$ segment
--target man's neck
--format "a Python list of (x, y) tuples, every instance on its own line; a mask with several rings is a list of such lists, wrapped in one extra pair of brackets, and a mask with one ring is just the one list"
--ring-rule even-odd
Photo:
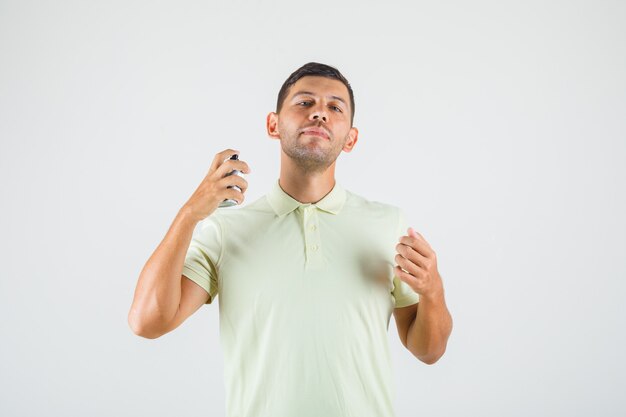
[(295, 170), (287, 170), (281, 167), (281, 172), (279, 180), (279, 184), (283, 191), (299, 202), (304, 204), (309, 203), (316, 203), (322, 199), (331, 192), (335, 185), (334, 170), (335, 164), (333, 163), (326, 171), (319, 173), (314, 173), (304, 174)]

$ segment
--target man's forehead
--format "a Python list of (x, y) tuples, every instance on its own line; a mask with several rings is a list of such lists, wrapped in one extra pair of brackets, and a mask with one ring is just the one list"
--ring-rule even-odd
[(306, 92), (317, 95), (330, 96), (336, 96), (342, 99), (346, 102), (348, 101), (348, 91), (346, 86), (341, 81), (330, 78), (318, 76), (304, 76), (298, 80), (295, 84), (291, 86), (289, 95), (292, 97), (299, 93)]

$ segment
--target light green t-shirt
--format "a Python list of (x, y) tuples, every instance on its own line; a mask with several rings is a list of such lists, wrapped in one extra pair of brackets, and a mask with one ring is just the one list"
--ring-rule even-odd
[(394, 417), (395, 390), (387, 334), (392, 310), (419, 302), (418, 294), (393, 274), (397, 244), (407, 228), (405, 217), (400, 209), (392, 205), (370, 201), (346, 190), (336, 183), (330, 193), (316, 203), (300, 203), (283, 191), (277, 180), (269, 194), (241, 208), (218, 209), (203, 221), (195, 231), (185, 260), (183, 274), (210, 293), (209, 304), (219, 295), (220, 336), (224, 358), (224, 375), (227, 417)]

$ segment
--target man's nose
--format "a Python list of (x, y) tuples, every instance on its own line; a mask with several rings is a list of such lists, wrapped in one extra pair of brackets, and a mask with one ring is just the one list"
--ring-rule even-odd
[(327, 114), (323, 108), (317, 107), (311, 112), (310, 119), (313, 120), (322, 120), (323, 122), (327, 122), (328, 116), (327, 118)]

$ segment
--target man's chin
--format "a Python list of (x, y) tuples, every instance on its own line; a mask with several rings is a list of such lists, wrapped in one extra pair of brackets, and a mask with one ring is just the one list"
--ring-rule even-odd
[(289, 155), (291, 159), (295, 161), (299, 164), (308, 166), (315, 165), (322, 167), (328, 166), (328, 155), (324, 152), (316, 152), (309, 148), (300, 148), (290, 155)]

